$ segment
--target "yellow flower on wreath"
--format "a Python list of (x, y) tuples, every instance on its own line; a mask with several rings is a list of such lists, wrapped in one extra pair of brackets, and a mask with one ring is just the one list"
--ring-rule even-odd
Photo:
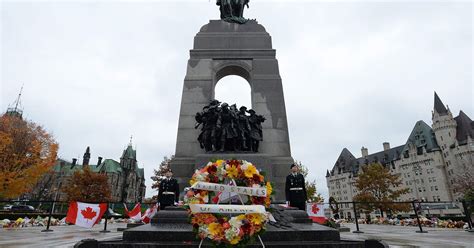
[(230, 239), (230, 244), (234, 245), (239, 243), (241, 239), (242, 238), (238, 235), (236, 235), (231, 241)]
[(251, 213), (253, 214), (247, 214), (249, 220), (252, 224), (257, 225), (261, 225), (263, 223), (264, 219), (263, 215), (261, 214), (255, 213)]
[(270, 196), (272, 192), (273, 189), (270, 182), (267, 182), (266, 184), (267, 196)]
[(236, 216), (236, 219), (240, 221), (244, 220), (246, 218), (245, 214), (241, 214), (241, 215)]
[(255, 175), (253, 174), (257, 174), (257, 170), (255, 166), (251, 165), (250, 164), (244, 172), (244, 174), (247, 178), (251, 178)]
[(227, 172), (227, 176), (232, 179), (234, 179), (238, 177), (238, 171), (237, 167), (233, 166), (229, 166), (226, 171)]
[(225, 163), (225, 161), (223, 160), (218, 160), (215, 162), (216, 166), (220, 167), (218, 166), (223, 166)]
[(208, 227), (209, 233), (213, 236), (217, 236), (224, 231), (223, 226), (218, 223), (212, 223), (211, 224), (210, 223)]

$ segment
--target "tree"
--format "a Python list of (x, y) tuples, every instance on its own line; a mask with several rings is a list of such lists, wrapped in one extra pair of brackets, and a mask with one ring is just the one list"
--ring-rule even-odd
[(377, 208), (381, 210), (381, 215), (383, 218), (383, 212), (388, 210), (392, 212), (406, 211), (410, 210), (410, 204), (392, 203), (392, 202), (397, 201), (401, 195), (408, 193), (410, 189), (401, 187), (403, 182), (398, 174), (391, 174), (389, 169), (378, 163), (374, 163), (361, 167), (362, 172), (358, 174), (355, 185), (359, 193), (354, 197), (354, 201), (359, 202), (364, 202), (363, 204), (359, 204), (358, 207), (366, 210), (366, 213), (370, 213)]
[(465, 167), (463, 171), (462, 169), (462, 173), (457, 175), (455, 181), (454, 189), (457, 194), (465, 201), (469, 204), (466, 205), (471, 209), (471, 213), (474, 209), (474, 172)]
[[(154, 189), (158, 190), (161, 182), (165, 177), (165, 173), (170, 169), (170, 164), (169, 164), (174, 157), (174, 155), (172, 155), (170, 159), (166, 156), (164, 157), (162, 162), (160, 164), (158, 170), (156, 169), (154, 169), (154, 174), (151, 178), (153, 182), (152, 187), (152, 189)], [(154, 196), (153, 195), (152, 199), (155, 200), (158, 198), (158, 194)]]
[(63, 186), (64, 191), (67, 196), (67, 201), (95, 202), (105, 202), (110, 201), (111, 197), (111, 193), (107, 175), (104, 173), (97, 173), (92, 171), (89, 166), (86, 165), (80, 170), (75, 171), (69, 180), (67, 184)]
[[(320, 193), (317, 193), (316, 182), (316, 180), (311, 181), (305, 180), (305, 184), (307, 195), (308, 201), (311, 202), (323, 202), (324, 200)], [(300, 168), (300, 172), (306, 179), (308, 174), (309, 170), (307, 167), (303, 165), (301, 161), (295, 161), (295, 162)]]
[(18, 197), (23, 194), (31, 191), (41, 177), (47, 172), (51, 170), (57, 157), (58, 144), (56, 143), (51, 134), (47, 133), (42, 127), (33, 122), (25, 120), (18, 116), (13, 116), (4, 114), (0, 119), (0, 199), (9, 199)]

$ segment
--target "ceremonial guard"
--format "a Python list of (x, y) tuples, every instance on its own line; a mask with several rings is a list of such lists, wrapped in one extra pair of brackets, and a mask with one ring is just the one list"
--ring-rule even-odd
[(160, 210), (164, 210), (167, 206), (177, 205), (177, 204), (179, 200), (179, 185), (176, 179), (171, 177), (173, 174), (171, 170), (168, 170), (165, 174), (166, 178), (161, 181), (159, 188), (159, 193), (158, 197), (160, 206)]
[(305, 184), (305, 180), (303, 175), (299, 173), (299, 167), (295, 164), (290, 165), (291, 170), (291, 174), (287, 176), (285, 185), (286, 197), (287, 205), (298, 208), (301, 210), (305, 210), (305, 206), (307, 199)]

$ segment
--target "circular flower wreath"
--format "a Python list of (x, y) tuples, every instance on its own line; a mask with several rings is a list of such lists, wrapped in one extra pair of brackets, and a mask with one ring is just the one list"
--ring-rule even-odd
[[(251, 241), (255, 236), (264, 232), (268, 221), (267, 215), (258, 213), (241, 214), (236, 216), (231, 216), (223, 214), (201, 213), (193, 213), (189, 210), (190, 217), (193, 230), (197, 235), (201, 239), (209, 238), (216, 246), (244, 245)], [(221, 184), (227, 183), (229, 180), (233, 180), (237, 186), (250, 187), (266, 187), (267, 195), (263, 197), (253, 196), (248, 196), (245, 205), (263, 205), (269, 208), (271, 201), (271, 195), (273, 195), (272, 184), (264, 180), (264, 172), (260, 172), (254, 165), (244, 160), (218, 160), (213, 162), (209, 162), (205, 167), (195, 171), (190, 181), (191, 186), (198, 182), (205, 182)], [(186, 192), (184, 199), (185, 207), (189, 209), (189, 204), (199, 204), (216, 203), (219, 196), (217, 192), (203, 190), (191, 189)]]

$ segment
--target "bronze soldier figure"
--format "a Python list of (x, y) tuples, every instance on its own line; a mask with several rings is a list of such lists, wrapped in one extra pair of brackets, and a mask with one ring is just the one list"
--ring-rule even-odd
[(249, 119), (246, 113), (247, 108), (243, 105), (242, 108), (241, 106), (237, 115), (238, 129), (238, 138), (237, 145), (239, 150), (244, 151), (248, 150), (247, 143), (249, 139), (250, 128)]
[(230, 109), (229, 108), (227, 103), (223, 103), (221, 106), (221, 111), (218, 119), (217, 124), (218, 129), (220, 129), (220, 139), (221, 143), (220, 146), (220, 151), (226, 151), (224, 150), (233, 151), (234, 149), (234, 138), (237, 137), (234, 126), (234, 118), (232, 113)]
[(249, 120), (248, 118), (250, 125), (251, 129), (250, 130), (250, 139), (249, 144), (250, 150), (254, 152), (258, 152), (259, 144), (260, 141), (263, 141), (262, 125), (261, 125), (265, 120), (265, 118), (261, 115), (256, 115), (255, 111), (251, 109), (248, 112), (250, 113)]

